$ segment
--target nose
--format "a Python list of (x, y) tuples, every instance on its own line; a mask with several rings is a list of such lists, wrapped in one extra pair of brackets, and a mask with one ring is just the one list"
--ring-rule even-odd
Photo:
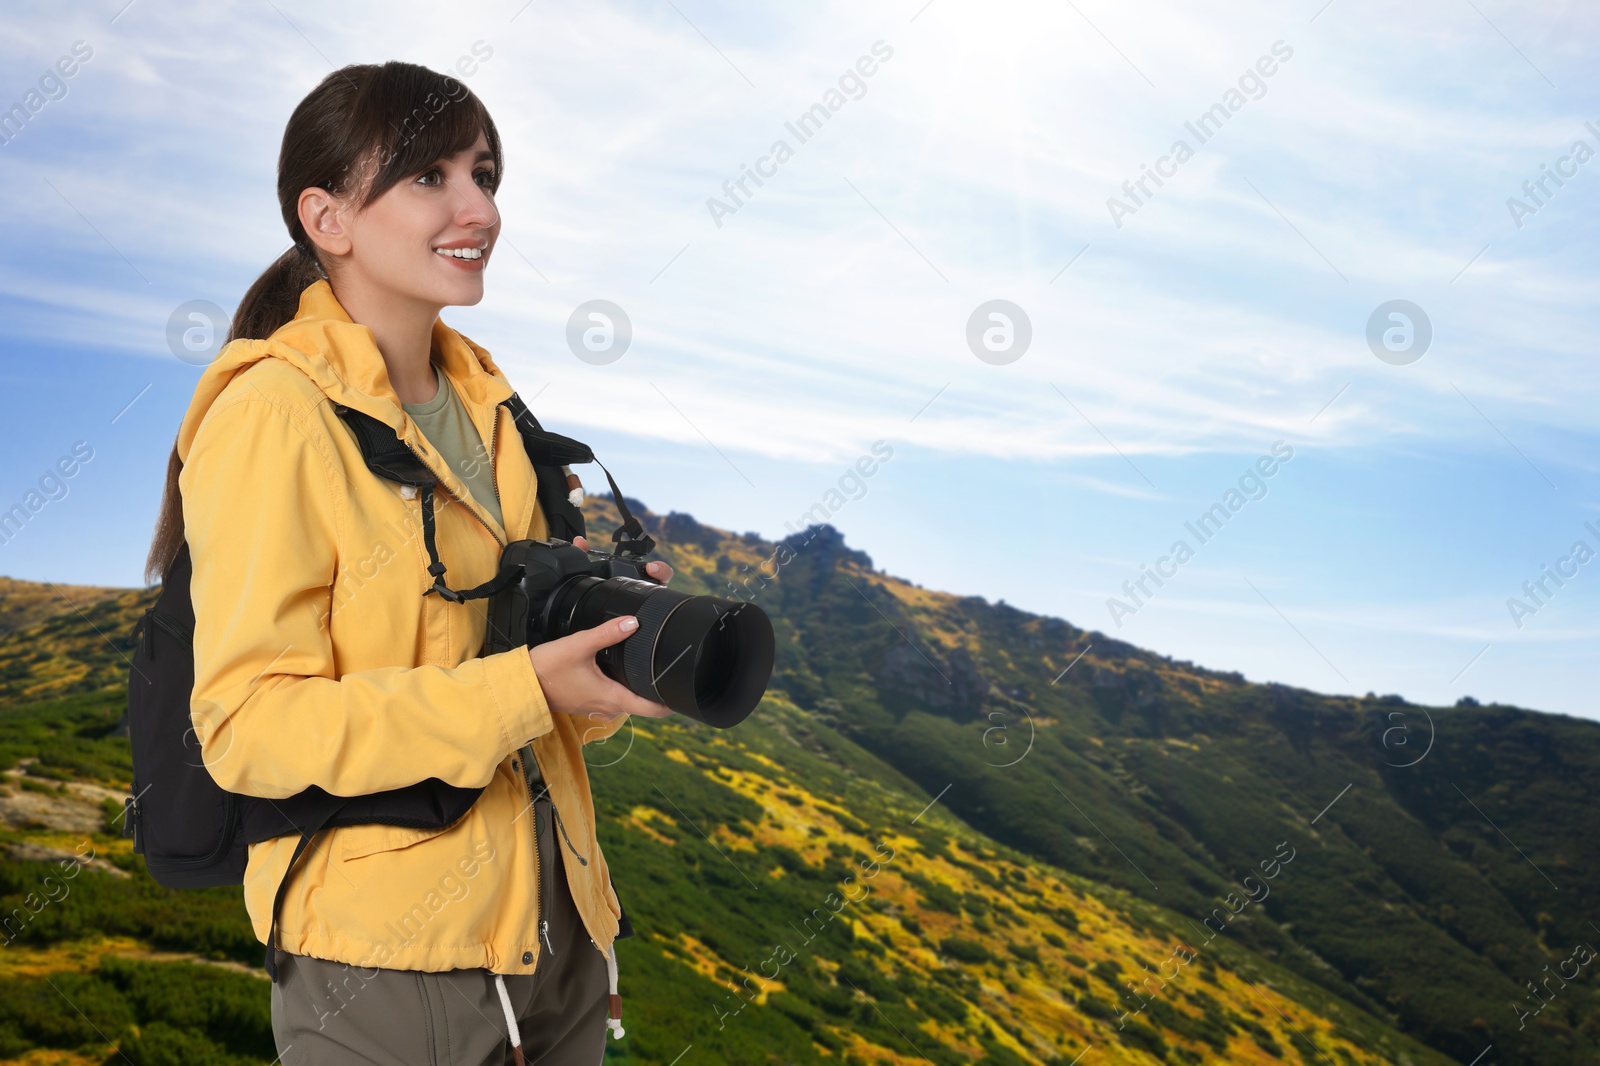
[(466, 182), (464, 187), (458, 182), (456, 188), (462, 199), (455, 220), (458, 225), (464, 228), (491, 228), (499, 224), (500, 218), (497, 208), (488, 192), (476, 182)]

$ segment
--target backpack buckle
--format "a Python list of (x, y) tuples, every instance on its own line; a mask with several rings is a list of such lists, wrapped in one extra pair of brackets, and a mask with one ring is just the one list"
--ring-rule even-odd
[(137, 840), (137, 823), (139, 812), (138, 802), (135, 796), (124, 796), (124, 811), (123, 826), (121, 832), (122, 837)]

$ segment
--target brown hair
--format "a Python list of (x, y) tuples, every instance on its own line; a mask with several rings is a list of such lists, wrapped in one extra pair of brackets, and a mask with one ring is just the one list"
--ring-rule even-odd
[[(493, 190), (498, 188), (503, 172), (502, 149), (496, 128), (482, 102), (458, 80), (415, 64), (393, 61), (382, 64), (352, 64), (330, 74), (296, 106), (286, 126), (278, 162), (277, 188), (281, 212), (293, 242), (246, 291), (232, 319), (226, 341), (242, 338), (265, 339), (295, 316), (302, 290), (327, 275), (297, 215), (301, 191), (317, 186), (364, 208), (401, 180), (470, 146), (482, 133), (494, 158)], [(146, 585), (165, 579), (184, 541), (184, 522), (178, 480), (182, 465), (175, 443), (168, 461), (162, 501), (145, 569)]]

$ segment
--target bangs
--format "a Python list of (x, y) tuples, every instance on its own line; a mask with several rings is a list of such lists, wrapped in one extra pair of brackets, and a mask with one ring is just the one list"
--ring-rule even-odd
[(352, 114), (355, 121), (348, 140), (364, 146), (358, 159), (356, 181), (371, 179), (361, 204), (365, 206), (395, 184), (445, 158), (473, 146), (481, 132), (493, 157), (494, 173), (491, 189), (498, 190), (503, 172), (503, 156), (496, 128), (481, 102), (461, 81), (417, 65), (391, 62), (378, 69), (361, 87)]

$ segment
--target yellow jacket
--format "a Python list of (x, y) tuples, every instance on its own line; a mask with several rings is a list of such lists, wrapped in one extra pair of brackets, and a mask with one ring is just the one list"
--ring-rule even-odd
[[(178, 435), (183, 511), (192, 564), (195, 681), (190, 712), (208, 771), (225, 790), (277, 800), (316, 785), (335, 795), (358, 795), (405, 786), (432, 777), (483, 792), (466, 815), (444, 831), (362, 824), (323, 831), (298, 863), (279, 915), (279, 945), (287, 951), (362, 966), (431, 971), (476, 967), (503, 974), (530, 974), (540, 959), (536, 840), (527, 782), (511, 760), (529, 740), (566, 833), (587, 864), (565, 855), (568, 885), (590, 939), (608, 954), (622, 913), (598, 839), (583, 746), (621, 727), (551, 712), (525, 648), (478, 658), (485, 633), (485, 599), (456, 604), (423, 592), (431, 583), (421, 530), (420, 497), (372, 473), (332, 400), (391, 425), (438, 477), (436, 540), (450, 588), (469, 588), (494, 576), (504, 542), (548, 535), (533, 468), (502, 401), (514, 390), (486, 351), (437, 320), (432, 328), (436, 356), (487, 446), (506, 526), (479, 505), (401, 407), (370, 328), (352, 322), (324, 280), (303, 291), (296, 317), (265, 340), (241, 339), (226, 345), (201, 376)], [(275, 892), (299, 837), (287, 835), (250, 846), (244, 895), (256, 935), (266, 944)]]

